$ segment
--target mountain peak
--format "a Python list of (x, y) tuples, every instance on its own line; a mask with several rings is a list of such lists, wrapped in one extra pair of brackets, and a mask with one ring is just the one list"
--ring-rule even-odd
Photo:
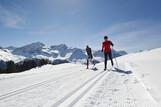
[(25, 46), (35, 46), (42, 47), (46, 45), (40, 42), (34, 42), (36, 43), (32, 43), (28, 45)]
[[(19, 48), (14, 49), (12, 52), (14, 54), (23, 56), (28, 57), (35, 57), (39, 56), (48, 57), (50, 60), (50, 58), (54, 59), (61, 58), (59, 59), (63, 58), (61, 59), (67, 59), (71, 61), (75, 59), (77, 60), (82, 59), (86, 59), (86, 54), (85, 50), (77, 48), (69, 48), (66, 44), (54, 45), (50, 47), (46, 47), (45, 44), (44, 44), (40, 42), (34, 42), (36, 43), (32, 43)], [(100, 51), (94, 51), (93, 56), (99, 58), (99, 57), (103, 57), (103, 55), (102, 51), (98, 50)], [(120, 56), (126, 54), (126, 53), (122, 51), (120, 52), (114, 51), (114, 55), (115, 57)]]
[(55, 50), (67, 49), (69, 47), (65, 44), (62, 44), (58, 45), (54, 45), (50, 47)]
[(12, 46), (8, 46), (7, 48), (6, 46), (6, 49), (11, 50), (13, 50), (17, 48), (17, 47)]
[(19, 48), (33, 49), (35, 50), (36, 49), (41, 49), (46, 45), (40, 42), (36, 42), (34, 43), (33, 43), (26, 45), (22, 47)]
[(19, 48), (17, 48), (11, 53), (17, 54), (15, 55), (20, 55), (28, 57), (29, 56), (37, 55), (37, 54), (41, 53), (42, 50), (45, 45), (46, 44), (44, 44), (40, 42), (34, 42), (36, 43), (32, 43)]

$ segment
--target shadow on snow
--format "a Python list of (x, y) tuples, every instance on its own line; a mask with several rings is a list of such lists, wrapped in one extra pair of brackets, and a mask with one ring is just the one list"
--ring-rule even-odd
[(132, 71), (127, 71), (117, 68), (114, 69), (116, 70), (112, 70), (112, 71), (120, 73), (128, 74), (132, 74)]

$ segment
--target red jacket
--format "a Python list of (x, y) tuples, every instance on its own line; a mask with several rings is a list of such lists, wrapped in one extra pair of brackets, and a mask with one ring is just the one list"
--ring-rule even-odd
[(104, 41), (102, 44), (102, 48), (103, 52), (108, 53), (112, 52), (111, 51), (111, 47), (109, 46), (113, 46), (113, 43), (111, 41), (107, 40), (108, 41)]

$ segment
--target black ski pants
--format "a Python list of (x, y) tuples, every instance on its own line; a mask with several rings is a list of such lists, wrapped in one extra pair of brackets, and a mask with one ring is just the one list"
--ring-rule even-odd
[(107, 53), (104, 52), (104, 56), (105, 60), (104, 62), (105, 66), (105, 70), (107, 68), (107, 64), (108, 56), (111, 61), (111, 65), (113, 66), (112, 53), (111, 52)]
[(88, 55), (87, 60), (87, 69), (89, 65), (89, 61), (90, 62), (94, 65), (95, 65), (95, 63), (93, 59), (93, 56), (92, 55)]

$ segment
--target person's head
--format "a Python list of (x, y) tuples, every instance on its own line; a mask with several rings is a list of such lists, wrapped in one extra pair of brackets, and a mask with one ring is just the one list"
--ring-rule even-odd
[(88, 44), (87, 46), (86, 44), (86, 48), (89, 48)]
[(106, 36), (104, 36), (104, 40), (108, 40), (108, 37)]

